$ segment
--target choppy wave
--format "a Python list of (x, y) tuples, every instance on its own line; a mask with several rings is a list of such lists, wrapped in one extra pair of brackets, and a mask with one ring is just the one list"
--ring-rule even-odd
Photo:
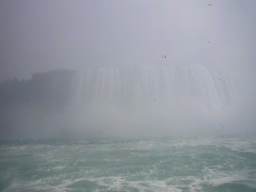
[(255, 136), (246, 136), (207, 137), (195, 137), (152, 139), (129, 140), (125, 141), (111, 140), (82, 140), (78, 141), (70, 140), (62, 141), (45, 140), (25, 142), (10, 142), (2, 143), (0, 147), (0, 190), (7, 192), (12, 191), (127, 191), (235, 191), (256, 191), (256, 140)]

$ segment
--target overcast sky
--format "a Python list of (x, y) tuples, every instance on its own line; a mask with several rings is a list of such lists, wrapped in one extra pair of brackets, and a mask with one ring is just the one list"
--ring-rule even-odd
[[(166, 1), (132, 0), (94, 1), (88, 0), (78, 1), (60, 0), (31, 1), (25, 0), (20, 1), (0, 0), (0, 80), (16, 77), (20, 79), (27, 79), (31, 78), (32, 73), (49, 71), (55, 69), (77, 69), (96, 66), (110, 67), (146, 65), (175, 65), (198, 64), (214, 67), (219, 67), (252, 73), (256, 73), (256, 0), (176, 0)], [(167, 55), (164, 60), (161, 55)]]

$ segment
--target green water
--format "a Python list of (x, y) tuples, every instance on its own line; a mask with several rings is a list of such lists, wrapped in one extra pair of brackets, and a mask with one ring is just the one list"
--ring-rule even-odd
[(154, 139), (131, 140), (127, 141), (107, 140), (34, 140), (12, 141), (2, 141), (0, 148), (0, 191), (7, 191), (77, 191), (178, 191), (228, 191), (256, 191), (256, 136), (241, 136), (203, 137), (197, 137)]

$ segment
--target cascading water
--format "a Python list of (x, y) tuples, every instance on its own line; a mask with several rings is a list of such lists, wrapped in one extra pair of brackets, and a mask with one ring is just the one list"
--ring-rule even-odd
[(209, 122), (216, 121), (220, 122), (227, 118), (229, 113), (238, 106), (237, 97), (241, 83), (238, 76), (224, 71), (211, 70), (201, 65), (191, 65), (189, 66), (171, 67), (149, 66), (143, 66), (127, 68), (109, 68), (87, 69), (82, 70), (77, 73), (73, 80), (73, 85), (69, 103), (67, 109), (73, 122), (80, 125), (81, 129), (85, 129), (83, 127), (94, 129), (96, 127), (103, 130), (114, 129), (113, 127), (125, 127), (129, 130), (137, 130), (144, 126), (143, 132), (151, 127), (155, 126), (160, 124), (165, 127), (172, 126), (181, 128), (193, 124), (205, 126)]

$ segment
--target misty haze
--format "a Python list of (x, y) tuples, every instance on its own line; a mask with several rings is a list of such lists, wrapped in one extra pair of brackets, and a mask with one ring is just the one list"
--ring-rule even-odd
[(0, 71), (0, 190), (9, 191), (199, 191), (256, 191), (256, 144), (255, 125), (256, 105), (255, 101), (256, 45), (255, 1), (168, 1), (162, 2), (136, 1), (4, 1), (0, 3), (1, 40)]

